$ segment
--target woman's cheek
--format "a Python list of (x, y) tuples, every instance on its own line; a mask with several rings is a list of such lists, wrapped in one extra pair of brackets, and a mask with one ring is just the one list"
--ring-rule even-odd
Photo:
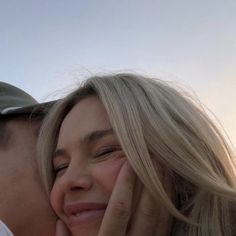
[(127, 160), (125, 157), (124, 158), (120, 158), (115, 160), (109, 160), (99, 163), (95, 164), (97, 165), (93, 172), (94, 177), (97, 179), (97, 183), (105, 189), (105, 191), (109, 194), (109, 198), (111, 194), (115, 185), (117, 177), (118, 177), (120, 170), (123, 165)]

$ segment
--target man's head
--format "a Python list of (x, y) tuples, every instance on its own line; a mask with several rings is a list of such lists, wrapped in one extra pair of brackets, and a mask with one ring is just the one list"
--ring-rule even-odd
[(14, 235), (19, 236), (31, 235), (36, 236), (49, 236), (54, 235), (55, 219), (50, 207), (49, 202), (42, 186), (38, 172), (36, 162), (36, 146), (37, 136), (41, 121), (50, 104), (39, 104), (29, 95), (17, 88), (8, 84), (0, 82), (0, 189), (0, 219), (6, 223), (12, 231)]

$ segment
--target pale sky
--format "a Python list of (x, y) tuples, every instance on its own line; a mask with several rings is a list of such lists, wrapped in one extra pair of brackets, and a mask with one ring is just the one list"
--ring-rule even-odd
[(216, 114), (232, 141), (236, 146), (236, 20), (236, 0), (125, 0), (36, 0), (0, 0), (0, 80), (13, 84), (27, 91), (40, 101), (49, 100), (59, 96), (64, 89), (73, 88), (77, 82), (90, 75), (99, 72), (128, 71), (152, 75), (183, 84), (185, 88), (195, 92), (199, 99)]

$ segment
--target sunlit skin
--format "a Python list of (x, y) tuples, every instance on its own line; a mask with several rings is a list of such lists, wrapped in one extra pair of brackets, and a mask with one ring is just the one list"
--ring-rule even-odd
[[(66, 224), (74, 236), (79, 236), (83, 235), (90, 236), (94, 236), (98, 234), (102, 219), (116, 180), (118, 174), (126, 159), (115, 134), (112, 129), (104, 107), (97, 97), (89, 97), (79, 102), (68, 114), (63, 121), (59, 134), (58, 141), (53, 160), (54, 170), (56, 174), (56, 178), (51, 193), (51, 204), (56, 213)], [(83, 211), (77, 215), (78, 211)]]

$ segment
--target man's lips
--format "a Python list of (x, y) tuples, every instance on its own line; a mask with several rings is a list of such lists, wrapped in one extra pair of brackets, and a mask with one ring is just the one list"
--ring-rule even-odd
[(87, 223), (91, 223), (90, 222), (99, 218), (103, 217), (104, 214), (107, 206), (107, 204), (95, 203), (69, 203), (65, 205), (64, 210), (64, 211), (68, 218), (68, 223), (70, 227), (71, 227)]

